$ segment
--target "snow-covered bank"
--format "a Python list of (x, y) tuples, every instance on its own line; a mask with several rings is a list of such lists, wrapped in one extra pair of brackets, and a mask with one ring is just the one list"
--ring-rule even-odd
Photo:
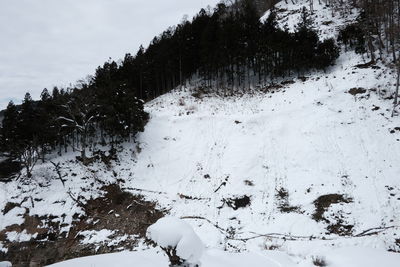
[[(285, 254), (278, 252), (252, 253), (248, 252), (244, 253), (231, 253), (218, 250), (208, 250), (201, 259), (201, 267), (242, 267), (246, 266), (259, 267), (292, 267), (296, 266), (307, 267), (317, 266), (312, 262), (317, 259), (305, 259), (296, 264)], [(150, 250), (134, 252), (125, 252), (109, 254), (80, 258), (51, 265), (51, 267), (85, 267), (89, 266), (96, 267), (107, 267), (111, 266), (126, 267), (134, 266), (147, 267), (169, 267), (167, 258), (159, 250)], [(398, 267), (400, 260), (399, 254), (376, 250), (355, 248), (344, 248), (346, 249), (333, 250), (324, 254), (319, 259), (324, 261), (329, 267), (342, 267), (346, 266), (353, 267), (375, 267), (379, 266), (392, 267)]]

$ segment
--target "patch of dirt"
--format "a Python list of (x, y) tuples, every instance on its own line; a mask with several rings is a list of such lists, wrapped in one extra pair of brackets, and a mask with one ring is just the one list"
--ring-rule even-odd
[(16, 207), (20, 207), (21, 205), (18, 203), (9, 202), (7, 203), (6, 204), (2, 212), (3, 212), (3, 215), (7, 214), (10, 211), (14, 208)]
[(338, 234), (336, 235), (343, 236), (348, 236), (352, 234), (353, 232), (354, 225), (348, 224), (341, 218), (339, 216), (335, 218), (336, 220), (336, 222), (332, 224), (328, 225), (327, 229), (329, 233)]
[(292, 80), (288, 80), (286, 81), (282, 81), (281, 84), (284, 85), (290, 85), (295, 83), (296, 82)]
[(347, 236), (351, 235), (353, 231), (354, 225), (348, 224), (344, 220), (341, 212), (337, 212), (331, 220), (325, 217), (325, 212), (327, 212), (331, 205), (344, 203), (347, 204), (352, 202), (353, 200), (345, 195), (337, 194), (331, 194), (327, 195), (323, 195), (319, 197), (313, 202), (315, 206), (315, 211), (311, 217), (318, 222), (322, 221), (328, 224), (327, 229), (329, 233), (336, 234), (340, 236)]
[(117, 151), (115, 148), (108, 150), (108, 153), (100, 150), (96, 151), (93, 153), (94, 157), (96, 157), (97, 160), (101, 160), (108, 168), (110, 168), (112, 164), (112, 162), (117, 162), (118, 158), (117, 155)]
[(328, 26), (329, 25), (333, 24), (333, 21), (325, 21), (321, 23), (323, 24), (322, 25)]
[(285, 87), (283, 85), (279, 84), (273, 84), (269, 85), (265, 87), (261, 88), (261, 91), (265, 93), (271, 93), (278, 92), (281, 88)]
[(329, 208), (332, 204), (345, 203), (351, 203), (352, 199), (340, 194), (329, 194), (327, 195), (323, 195), (319, 197), (313, 202), (316, 208), (314, 214), (312, 215), (313, 219), (317, 221), (317, 222), (321, 221), (325, 221), (329, 223), (325, 217), (324, 214)]
[(251, 204), (251, 200), (249, 196), (245, 195), (240, 197), (234, 198), (230, 198), (224, 199), (224, 203), (226, 203), (228, 207), (233, 208), (231, 209), (237, 210), (240, 208), (244, 208), (250, 205)]
[[(125, 192), (117, 185), (116, 184), (105, 186), (100, 190), (104, 191), (104, 196), (94, 199), (90, 199), (80, 207), (86, 212), (83, 216), (76, 215), (69, 231), (70, 232), (62, 232), (62, 228), (69, 225), (60, 224), (61, 218), (44, 216), (43, 217), (33, 216), (29, 216), (29, 210), (26, 211), (25, 217), (25, 222), (21, 225), (13, 225), (0, 232), (0, 239), (8, 250), (7, 254), (0, 252), (0, 258), (12, 262), (14, 267), (25, 266), (42, 266), (73, 258), (104, 253), (116, 252), (120, 249), (131, 249), (135, 246), (139, 239), (145, 238), (147, 227), (155, 222), (160, 218), (164, 216), (165, 212), (157, 208), (155, 203), (144, 200), (142, 196), (132, 194)], [(104, 242), (97, 244), (82, 244), (81, 240), (85, 237), (80, 233), (87, 230), (91, 230), (99, 231), (105, 229), (111, 230), (115, 232), (112, 239), (128, 235), (136, 238), (128, 238), (122, 241), (118, 244), (111, 245)], [(29, 234), (37, 233), (37, 237), (27, 242), (9, 242), (6, 238), (6, 233), (12, 231), (21, 232), (25, 230)]]
[(126, 234), (138, 234), (144, 238), (148, 226), (152, 224), (164, 215), (161, 211), (157, 210), (156, 203), (145, 201), (142, 196), (130, 194), (121, 190), (118, 185), (110, 185), (102, 188), (106, 193), (104, 197), (89, 200), (84, 208), (87, 215), (86, 216), (85, 220), (92, 219), (94, 222), (99, 221), (95, 224), (93, 223), (88, 225), (89, 230), (98, 230), (105, 229), (122, 231)]
[(251, 180), (245, 180), (244, 183), (245, 185), (250, 186), (254, 186), (254, 182)]
[(396, 131), (399, 131), (400, 133), (400, 127), (396, 127), (393, 129), (389, 129), (389, 132), (392, 134), (396, 133)]
[(310, 77), (301, 76), (297, 78), (303, 82), (307, 81), (309, 78)]
[(354, 96), (358, 94), (363, 94), (367, 92), (368, 91), (364, 88), (359, 87), (357, 88), (352, 88), (347, 92), (350, 94)]
[(373, 61), (368, 62), (363, 64), (359, 64), (354, 66), (356, 68), (365, 69), (369, 68), (376, 69), (380, 69), (380, 67), (375, 65), (375, 62)]
[(314, 266), (320, 266), (325, 267), (323, 266), (328, 266), (328, 264), (327, 264), (325, 259), (321, 257), (313, 257), (313, 260), (312, 261)]
[(202, 100), (200, 99), (203, 99), (205, 95), (209, 94), (209, 92), (210, 90), (205, 87), (199, 87), (197, 88), (196, 88), (192, 94), (192, 97)]
[(377, 106), (374, 105), (372, 109), (372, 111), (376, 111), (380, 109), (380, 108), (381, 107)]
[(277, 205), (280, 212), (287, 213), (296, 212), (300, 212), (300, 207), (290, 205), (289, 200), (289, 193), (284, 187), (277, 189), (276, 192)]

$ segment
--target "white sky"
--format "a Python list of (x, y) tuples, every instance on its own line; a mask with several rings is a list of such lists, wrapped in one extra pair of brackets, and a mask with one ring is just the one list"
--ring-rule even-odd
[(14, 100), (17, 104), (28, 90), (34, 98), (38, 98), (43, 88), (51, 89), (55, 85), (63, 86), (73, 83), (89, 74), (93, 74), (96, 67), (103, 64), (110, 57), (116, 60), (121, 59), (127, 52), (135, 54), (141, 43), (146, 47), (153, 38), (167, 28), (180, 22), (185, 14), (191, 17), (203, 7), (214, 6), (220, 0), (67, 0), (0, 0), (0, 109), (5, 108), (9, 100)]

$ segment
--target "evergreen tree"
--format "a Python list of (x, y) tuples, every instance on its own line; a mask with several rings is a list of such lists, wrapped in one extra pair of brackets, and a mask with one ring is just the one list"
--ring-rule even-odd
[(9, 152), (11, 157), (18, 157), (18, 148), (20, 140), (19, 133), (18, 122), (19, 118), (19, 114), (17, 108), (11, 100), (4, 112), (4, 117), (2, 122), (2, 126), (1, 145), (4, 151)]

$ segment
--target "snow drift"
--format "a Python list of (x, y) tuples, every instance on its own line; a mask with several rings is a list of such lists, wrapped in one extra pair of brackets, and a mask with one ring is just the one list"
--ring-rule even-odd
[(147, 237), (155, 242), (164, 249), (171, 248), (176, 250), (176, 255), (189, 263), (197, 263), (203, 253), (204, 247), (203, 243), (193, 230), (191, 226), (187, 223), (177, 218), (169, 217), (165, 217), (160, 219), (154, 224), (148, 228), (147, 233)]

